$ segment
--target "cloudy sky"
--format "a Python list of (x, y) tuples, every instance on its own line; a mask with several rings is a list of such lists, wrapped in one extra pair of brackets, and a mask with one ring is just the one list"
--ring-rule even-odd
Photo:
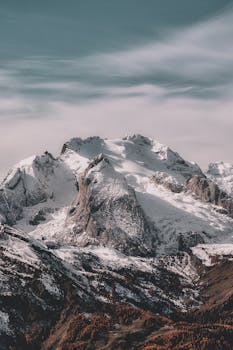
[(0, 0), (0, 177), (4, 174), (11, 165), (27, 156), (48, 150), (57, 154), (63, 142), (71, 137), (97, 135), (111, 138), (136, 133), (148, 135), (170, 146), (187, 158), (199, 162), (204, 168), (209, 161), (220, 160), (233, 162), (233, 0), (56, 0)]

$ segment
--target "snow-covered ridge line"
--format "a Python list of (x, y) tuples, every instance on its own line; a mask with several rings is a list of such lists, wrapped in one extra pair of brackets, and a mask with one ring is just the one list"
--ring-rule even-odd
[[(2, 221), (22, 229), (33, 236), (47, 241), (54, 240), (64, 243), (70, 242), (77, 244), (97, 244), (107, 245), (114, 241), (121, 245), (125, 238), (132, 236), (135, 242), (139, 239), (141, 248), (146, 243), (141, 241), (141, 237), (147, 237), (146, 245), (143, 249), (145, 253), (153, 250), (153, 254), (171, 254), (199, 243), (209, 243), (229, 240), (233, 220), (221, 214), (221, 208), (216, 207), (217, 203), (199, 197), (186, 190), (187, 181), (191, 179), (207, 179), (198, 166), (183, 159), (178, 153), (150, 138), (139, 135), (134, 135), (121, 139), (108, 140), (97, 137), (91, 137), (86, 139), (74, 138), (64, 144), (60, 157), (56, 159), (47, 152), (43, 156), (30, 158), (25, 162), (19, 163), (2, 183), (0, 191), (0, 217)], [(79, 205), (92, 215), (93, 225), (88, 226), (82, 225), (81, 212), (76, 221), (70, 219)], [(98, 156), (106, 160), (104, 167), (89, 167)], [(80, 188), (85, 188), (86, 194), (81, 200), (85, 200), (85, 205), (80, 204)], [(149, 233), (145, 235), (145, 227), (154, 227)], [(131, 227), (135, 227), (136, 235), (132, 235)], [(146, 226), (142, 226), (143, 216), (147, 222)], [(129, 216), (134, 224), (129, 224)], [(98, 221), (98, 230), (94, 229)], [(118, 229), (114, 232), (113, 226)]]

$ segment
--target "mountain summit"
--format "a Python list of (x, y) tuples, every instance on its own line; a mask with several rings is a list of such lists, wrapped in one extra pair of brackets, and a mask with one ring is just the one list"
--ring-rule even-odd
[[(60, 156), (56, 158), (47, 152), (40, 156), (34, 156), (22, 161), (11, 170), (0, 185), (0, 340), (0, 349), (43, 349), (47, 350), (58, 349), (199, 349), (196, 344), (202, 344), (202, 349), (216, 348), (220, 335), (223, 340), (224, 348), (218, 345), (217, 349), (232, 349), (231, 305), (233, 290), (230, 280), (233, 249), (232, 237), (233, 211), (232, 184), (233, 165), (221, 163), (212, 163), (205, 174), (197, 164), (186, 161), (178, 153), (150, 138), (138, 134), (120, 139), (110, 140), (94, 137), (85, 139), (74, 138), (64, 144)], [(221, 289), (222, 280), (226, 288)], [(222, 316), (226, 320), (221, 323)]]

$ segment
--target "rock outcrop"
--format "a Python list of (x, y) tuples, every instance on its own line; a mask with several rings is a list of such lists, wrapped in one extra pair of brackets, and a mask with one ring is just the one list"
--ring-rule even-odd
[(233, 217), (233, 198), (226, 193), (225, 191), (221, 190), (217, 184), (211, 180), (206, 177), (202, 176), (195, 175), (187, 181), (186, 185), (186, 189), (190, 191), (195, 195), (202, 201), (211, 203), (219, 207), (223, 208), (226, 212), (226, 214), (232, 217)]
[(228, 193), (228, 195), (233, 195), (233, 164), (229, 163), (221, 162), (216, 162), (214, 163), (210, 163), (206, 174), (211, 180), (218, 184), (219, 187), (224, 191)]
[(184, 189), (184, 185), (180, 183), (173, 177), (164, 172), (156, 172), (151, 178), (151, 182), (155, 185), (161, 185), (165, 188), (171, 191), (171, 192), (178, 193), (182, 192)]
[(110, 162), (103, 154), (101, 154), (93, 159), (86, 170), (78, 179), (79, 192), (68, 213), (67, 220), (69, 226), (72, 222), (74, 227), (70, 235), (71, 242), (84, 246), (89, 245), (100, 245), (109, 247), (113, 247), (129, 255), (156, 255), (157, 234), (157, 230), (147, 217), (137, 201), (133, 188), (128, 185), (124, 177), (119, 173), (115, 171)]

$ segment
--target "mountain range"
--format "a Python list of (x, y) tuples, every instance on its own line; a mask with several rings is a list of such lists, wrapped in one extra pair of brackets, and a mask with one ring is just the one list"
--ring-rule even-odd
[(47, 151), (40, 156), (33, 156), (14, 165), (0, 185), (0, 350), (61, 350), (88, 349), (113, 350), (218, 349), (233, 349), (233, 231), (233, 165), (221, 162), (211, 163), (205, 173), (196, 163), (184, 160), (178, 153), (150, 138), (140, 135), (134, 135), (119, 139), (109, 140), (98, 137), (74, 138), (64, 144), (57, 158)]

